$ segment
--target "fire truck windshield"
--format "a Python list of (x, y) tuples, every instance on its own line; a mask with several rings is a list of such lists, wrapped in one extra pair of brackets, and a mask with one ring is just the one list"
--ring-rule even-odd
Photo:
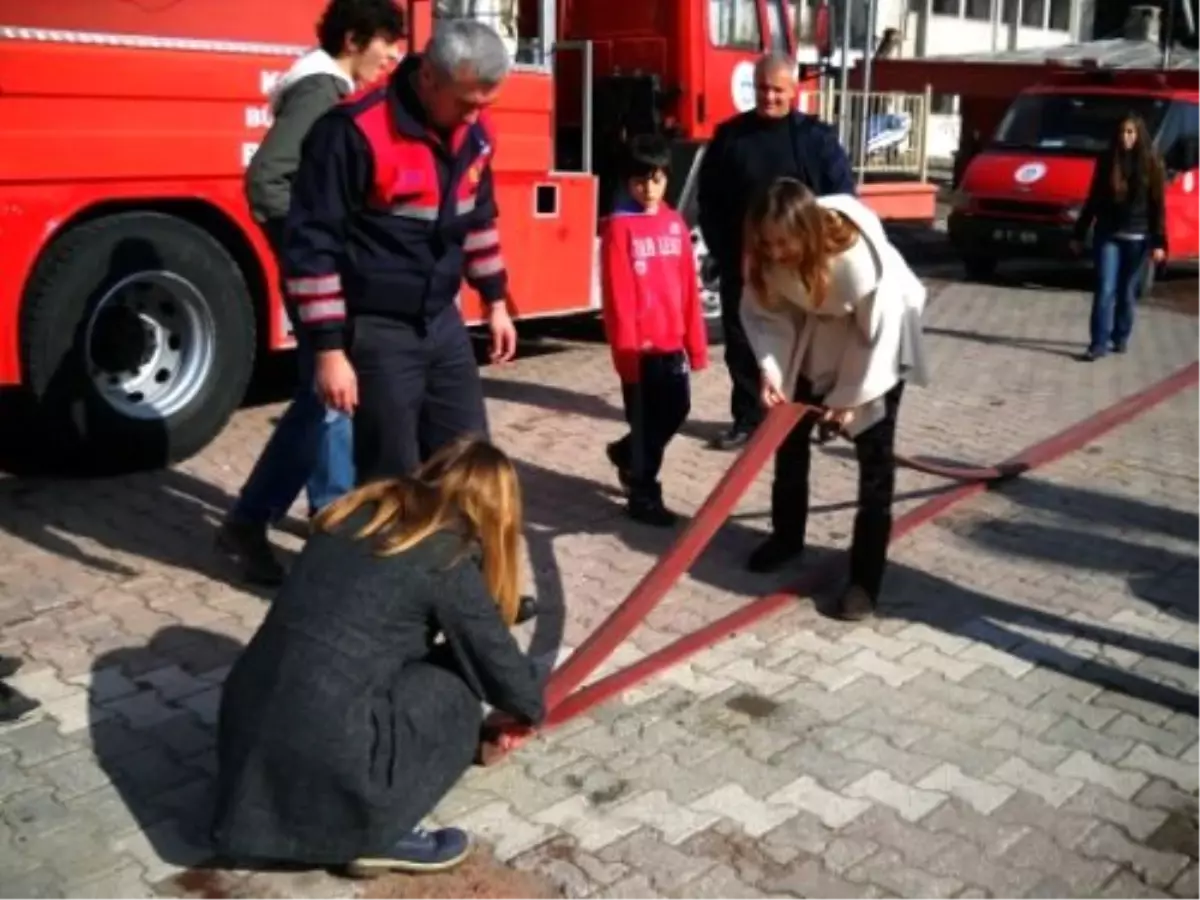
[(1047, 93), (1025, 93), (1015, 100), (997, 129), (992, 145), (999, 148), (1034, 149), (1044, 153), (1095, 154), (1105, 149), (1109, 144), (1121, 119), (1132, 113), (1143, 119), (1151, 136), (1156, 135), (1170, 102), (1168, 98), (1133, 94), (1097, 93)]

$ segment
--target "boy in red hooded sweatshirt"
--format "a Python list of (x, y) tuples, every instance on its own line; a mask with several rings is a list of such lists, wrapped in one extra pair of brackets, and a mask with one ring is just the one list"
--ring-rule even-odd
[(606, 334), (621, 383), (629, 434), (607, 447), (607, 454), (628, 494), (628, 514), (637, 521), (660, 527), (671, 527), (677, 519), (663, 504), (659, 475), (666, 447), (690, 413), (690, 371), (707, 367), (707, 341), (692, 244), (688, 229), (681, 216), (664, 201), (671, 153), (665, 140), (645, 135), (630, 142), (623, 169), (625, 192), (602, 227), (602, 277)]

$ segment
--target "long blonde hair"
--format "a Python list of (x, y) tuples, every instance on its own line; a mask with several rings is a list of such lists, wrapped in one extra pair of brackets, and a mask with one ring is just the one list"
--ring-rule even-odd
[[(766, 283), (766, 270), (773, 266), (785, 266), (798, 278), (807, 292), (814, 308), (820, 308), (828, 292), (832, 259), (854, 246), (860, 235), (857, 227), (841, 214), (820, 206), (815, 195), (797, 179), (779, 178), (751, 204), (745, 222), (745, 279), (765, 307), (776, 308), (782, 299), (773, 295)], [(771, 226), (789, 237), (792, 252), (785, 261), (767, 259), (764, 231)]]
[(439, 530), (452, 530), (462, 534), (464, 555), (473, 543), (482, 549), (484, 579), (506, 624), (514, 623), (519, 603), (519, 554), (522, 525), (522, 503), (518, 477), (511, 461), (502, 451), (480, 438), (462, 437), (439, 450), (411, 477), (373, 482), (355, 490), (326, 507), (314, 520), (314, 529), (327, 531), (335, 528), (368, 503), (375, 507), (371, 519), (354, 535), (359, 539), (374, 538), (379, 555), (393, 555), (407, 550)]

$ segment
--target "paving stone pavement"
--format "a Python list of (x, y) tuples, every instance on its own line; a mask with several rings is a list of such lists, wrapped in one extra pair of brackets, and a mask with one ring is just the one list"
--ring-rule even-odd
[[(523, 748), (498, 767), (472, 771), (430, 817), (472, 829), (511, 867), (543, 877), (568, 896), (1197, 896), (1197, 395), (1190, 390), (1055, 464), (957, 508), (897, 543), (880, 618), (855, 626), (821, 619), (806, 599)], [(0, 896), (187, 896), (188, 868), (203, 863), (221, 679), (264, 613), (266, 598), (244, 590), (211, 552), (212, 528), (251, 465), (279, 406), (245, 409), (206, 453), (170, 471), (96, 481), (0, 479), (0, 651), (27, 660), (13, 683), (45, 703), (37, 718), (0, 730)], [(1086, 323), (1086, 299), (1077, 292), (943, 284), (927, 314), (934, 386), (906, 394), (900, 438), (901, 449), (968, 461), (995, 462), (1171, 373), (1197, 357), (1196, 320), (1165, 310), (1145, 309), (1130, 355), (1090, 366), (1073, 362)], [(547, 604), (566, 599), (565, 646), (576, 646), (632, 588), (670, 538), (624, 521), (601, 446), (621, 433), (619, 394), (603, 347), (571, 342), (486, 375), (494, 437), (519, 460), (528, 503), (529, 584)], [(627, 663), (782, 583), (746, 575), (739, 563), (762, 533), (770, 483), (760, 477), (705, 555), (600, 673)], [(703, 444), (723, 423), (727, 383), (719, 365), (696, 377), (693, 421), (668, 455), (665, 494), (682, 512), (694, 511), (730, 460)], [(813, 558), (845, 546), (854, 499), (854, 461), (843, 445), (818, 453), (813, 476)], [(319, 873), (257, 875), (242, 895), (351, 896), (363, 887)], [(945, 482), (906, 471), (898, 479), (901, 512), (937, 493)]]

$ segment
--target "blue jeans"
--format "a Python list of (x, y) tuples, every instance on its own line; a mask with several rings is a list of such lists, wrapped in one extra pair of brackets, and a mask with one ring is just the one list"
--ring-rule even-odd
[(326, 408), (314, 392), (315, 354), (303, 334), (297, 332), (297, 358), (298, 378), (296, 392), (259, 457), (237, 500), (232, 515), (238, 521), (266, 524), (277, 521), (285, 515), (301, 491), (306, 485), (310, 514), (316, 512), (354, 487), (353, 441), (351, 420), (343, 414)]
[[(297, 386), (292, 400), (260, 455), (234, 506), (232, 517), (239, 521), (265, 525), (282, 519), (306, 484), (310, 516), (355, 486), (351, 420), (343, 414), (326, 408), (314, 392), (315, 354), (302, 329), (297, 329)], [(263, 231), (278, 260), (282, 248), (283, 222), (274, 220), (262, 224)], [(289, 310), (293, 323), (299, 322), (294, 310)]]
[(1144, 238), (1096, 237), (1094, 250), (1095, 254), (1096, 279), (1091, 316), (1089, 352), (1100, 357), (1107, 353), (1110, 347), (1124, 349), (1133, 329), (1136, 305), (1143, 273), (1149, 253), (1148, 241)]

